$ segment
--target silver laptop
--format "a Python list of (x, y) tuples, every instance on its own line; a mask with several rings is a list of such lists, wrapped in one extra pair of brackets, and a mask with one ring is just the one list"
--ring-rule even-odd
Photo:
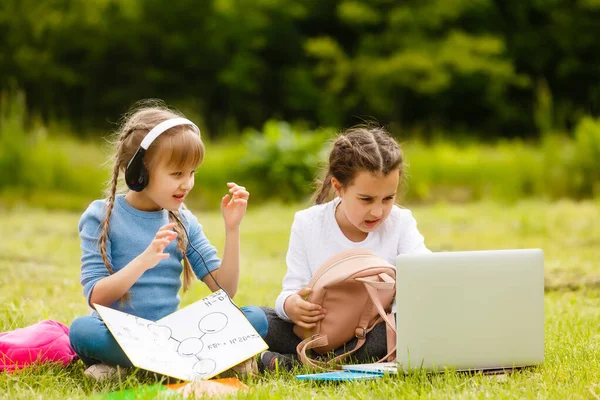
[[(540, 249), (488, 251), (446, 252), (415, 255), (398, 255), (397, 260), (397, 366), (405, 371), (414, 369), (439, 370), (450, 368), (457, 370), (490, 370), (520, 367), (541, 364), (544, 360), (544, 286), (543, 253)], [(396, 364), (385, 363), (377, 365), (345, 366), (344, 369), (377, 372), (395, 372)]]

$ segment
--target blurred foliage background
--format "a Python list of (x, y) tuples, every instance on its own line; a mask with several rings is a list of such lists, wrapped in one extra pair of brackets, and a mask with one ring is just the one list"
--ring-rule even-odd
[(137, 99), (160, 97), (200, 125), (208, 148), (205, 165), (198, 171), (198, 189), (191, 201), (204, 206), (217, 205), (227, 180), (245, 182), (256, 200), (304, 201), (312, 191), (311, 183), (327, 150), (327, 141), (341, 129), (372, 119), (386, 126), (404, 146), (410, 174), (405, 194), (407, 201), (465, 201), (491, 198), (512, 201), (525, 196), (588, 198), (600, 193), (600, 41), (600, 0), (251, 0), (2, 0), (0, 6), (0, 200), (4, 205), (25, 200), (38, 205), (78, 209), (100, 195), (108, 173), (101, 166), (108, 153), (103, 139), (115, 126), (115, 122)]
[[(86, 310), (78, 282), (80, 250), (76, 221), (91, 201), (101, 197), (110, 174), (108, 138), (120, 117), (139, 99), (160, 98), (198, 124), (208, 151), (186, 204), (197, 214), (213, 244), (222, 250), (225, 232), (218, 206), (230, 180), (245, 185), (252, 194), (244, 226), (239, 304), (272, 305), (285, 271), (285, 252), (294, 213), (308, 202), (333, 137), (345, 128), (372, 120), (386, 127), (401, 144), (405, 154), (407, 177), (399, 202), (412, 208), (430, 250), (444, 251), (542, 247), (545, 254), (546, 365), (496, 380), (485, 376), (416, 376), (377, 385), (380, 397), (399, 397), (398, 393), (431, 398), (465, 397), (546, 398), (599, 398), (598, 336), (600, 175), (600, 0), (0, 0), (0, 223), (11, 230), (0, 243), (0, 330), (4, 331), (52, 317), (67, 324)], [(123, 389), (122, 382), (101, 386), (82, 380), (82, 362), (73, 368), (0, 375), (0, 398), (82, 398), (95, 392)], [(314, 388), (303, 388), (286, 375), (251, 381), (255, 397), (300, 398), (315, 397)], [(369, 385), (322, 388), (329, 397), (377, 397)], [(205, 285), (197, 285), (183, 297), (185, 305), (208, 293)]]

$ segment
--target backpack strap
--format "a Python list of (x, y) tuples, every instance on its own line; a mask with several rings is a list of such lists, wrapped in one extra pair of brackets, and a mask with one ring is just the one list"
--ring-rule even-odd
[(387, 274), (383, 273), (378, 275), (383, 282), (374, 280), (367, 278), (360, 278), (356, 279), (363, 282), (371, 300), (376, 308), (381, 318), (386, 324), (386, 339), (388, 351), (388, 354), (377, 362), (381, 362), (388, 360), (392, 361), (396, 359), (396, 328), (393, 314), (389, 313), (389, 314), (385, 311), (377, 294), (377, 290), (389, 290), (395, 288), (395, 281)]
[[(392, 362), (392, 361), (396, 361), (397, 355), (396, 356), (397, 344), (397, 336), (396, 329), (392, 329), (389, 324), (386, 327), (386, 335), (388, 354), (378, 362), (382, 362), (385, 360)], [(395, 317), (393, 313), (387, 314), (387, 319), (393, 322), (395, 327)]]
[(317, 334), (305, 339), (298, 344), (296, 349), (299, 358), (303, 365), (311, 367), (315, 369), (327, 370), (328, 368), (327, 363), (322, 361), (316, 360), (307, 355), (307, 351), (317, 347), (326, 346), (328, 342), (327, 336)]
[(355, 332), (357, 340), (356, 344), (353, 349), (334, 358), (325, 362), (316, 360), (307, 355), (307, 351), (314, 348), (325, 346), (328, 344), (327, 336), (318, 334), (304, 340), (297, 345), (297, 353), (302, 363), (307, 366), (310, 366), (317, 369), (332, 370), (332, 367), (360, 349), (366, 341), (366, 335), (375, 325), (369, 326), (369, 316), (374, 305), (372, 300), (369, 296)]
[(336, 370), (336, 366), (344, 359), (358, 350), (363, 346), (366, 341), (366, 337), (359, 337), (356, 344), (353, 349), (330, 360), (326, 361), (320, 361), (310, 357), (307, 353), (308, 350), (319, 347), (324, 346), (328, 344), (327, 335), (314, 335), (314, 336), (306, 339), (297, 345), (297, 353), (303, 365), (311, 367), (314, 369), (332, 371)]

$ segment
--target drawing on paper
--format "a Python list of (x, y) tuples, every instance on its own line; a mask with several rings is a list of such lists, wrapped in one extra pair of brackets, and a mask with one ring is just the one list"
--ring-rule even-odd
[(156, 322), (97, 305), (98, 311), (117, 341), (135, 366), (186, 380), (207, 379), (247, 359), (267, 348), (266, 344), (239, 310), (229, 300), (223, 292), (219, 291)]
[(199, 356), (204, 347), (204, 343), (202, 339), (204, 335), (218, 333), (226, 327), (228, 322), (227, 315), (221, 312), (213, 312), (203, 317), (198, 324), (199, 337), (189, 337), (182, 340), (179, 340), (173, 336), (171, 329), (167, 326), (155, 324), (147, 324), (140, 323), (140, 319), (136, 317), (136, 323), (141, 326), (145, 325), (150, 332), (155, 336), (155, 342), (165, 344), (169, 343), (169, 339), (177, 344), (176, 352), (183, 357), (195, 357), (197, 360), (193, 367), (193, 372), (199, 377), (203, 377), (213, 372), (216, 367), (216, 362), (209, 358), (203, 358)]

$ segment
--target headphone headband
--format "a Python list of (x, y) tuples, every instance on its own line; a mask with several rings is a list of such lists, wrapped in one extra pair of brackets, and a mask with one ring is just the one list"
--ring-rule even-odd
[(192, 126), (197, 133), (200, 134), (200, 130), (194, 123), (187, 119), (181, 117), (177, 117), (163, 121), (150, 130), (141, 142), (140, 147), (146, 150), (158, 136), (167, 130), (173, 127), (181, 125), (188, 125)]

